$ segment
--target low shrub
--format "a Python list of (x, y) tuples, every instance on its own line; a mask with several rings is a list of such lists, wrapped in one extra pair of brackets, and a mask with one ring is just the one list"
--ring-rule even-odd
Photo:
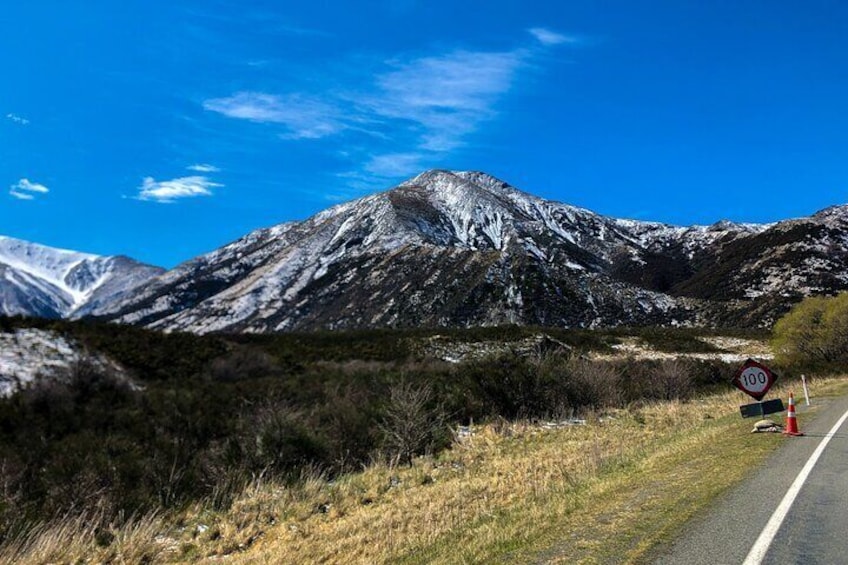
[[(43, 379), (9, 398), (0, 398), (0, 541), (14, 531), (17, 524), (95, 510), (109, 519), (208, 500), (221, 509), (231, 502), (233, 493), (255, 477), (273, 476), (295, 482), (309, 469), (330, 477), (359, 468), (378, 456), (409, 464), (419, 454), (438, 451), (450, 443), (450, 424), (502, 419), (541, 419), (619, 407), (641, 399), (687, 399), (698, 390), (726, 383), (735, 369), (716, 361), (596, 361), (583, 356), (584, 348), (604, 348), (619, 338), (612, 332), (549, 330), (548, 335), (573, 347), (523, 356), (510, 353), (454, 364), (414, 356), (407, 340), (426, 331), (270, 336), (198, 336), (154, 333), (135, 328), (55, 321), (31, 322), (62, 333), (120, 361), (129, 373), (119, 376), (96, 364), (80, 364), (62, 378)], [(472, 341), (501, 336), (510, 343), (534, 334), (527, 328), (476, 329), (465, 336)], [(24, 327), (24, 319), (3, 319), (8, 328)], [(461, 330), (440, 331), (457, 339), (464, 339)]]

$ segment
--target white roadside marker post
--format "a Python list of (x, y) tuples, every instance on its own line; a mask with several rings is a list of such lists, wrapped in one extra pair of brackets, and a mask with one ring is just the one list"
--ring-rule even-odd
[(810, 406), (810, 399), (805, 375), (802, 374), (801, 377), (803, 389), (805, 396), (805, 401), (807, 406)]

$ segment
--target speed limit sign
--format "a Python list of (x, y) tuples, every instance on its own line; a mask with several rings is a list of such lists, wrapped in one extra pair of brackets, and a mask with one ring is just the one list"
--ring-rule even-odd
[(758, 401), (763, 398), (774, 383), (776, 379), (776, 375), (766, 366), (749, 358), (739, 369), (733, 379), (732, 384)]

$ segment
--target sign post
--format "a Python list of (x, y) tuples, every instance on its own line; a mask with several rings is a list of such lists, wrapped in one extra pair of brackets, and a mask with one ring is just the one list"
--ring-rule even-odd
[(761, 416), (783, 411), (784, 407), (780, 399), (763, 402), (761, 401), (778, 377), (766, 366), (749, 358), (739, 369), (732, 380), (732, 384), (759, 402), (740, 406), (741, 413), (743, 418)]

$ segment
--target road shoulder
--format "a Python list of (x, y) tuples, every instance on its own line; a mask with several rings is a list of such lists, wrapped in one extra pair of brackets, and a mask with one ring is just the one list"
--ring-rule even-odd
[(815, 399), (815, 411), (799, 405), (799, 420), (804, 437), (787, 437), (783, 445), (767, 458), (765, 463), (744, 480), (721, 497), (709, 509), (693, 518), (673, 542), (656, 547), (640, 562), (661, 564), (714, 565), (718, 563), (742, 563), (765, 525), (802, 468), (819, 444), (821, 438), (848, 408), (848, 395), (837, 397)]

